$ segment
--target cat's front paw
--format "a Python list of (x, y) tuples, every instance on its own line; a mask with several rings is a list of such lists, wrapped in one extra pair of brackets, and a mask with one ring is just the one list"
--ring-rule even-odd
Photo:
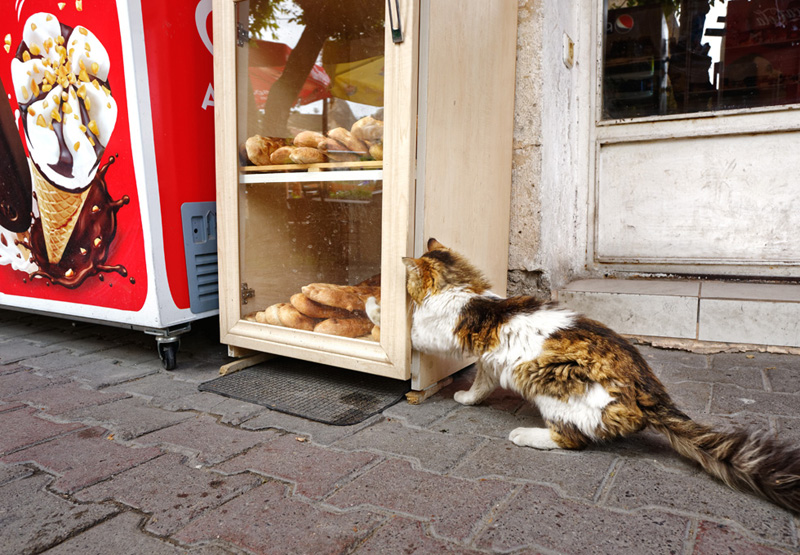
[(473, 405), (477, 404), (477, 400), (470, 390), (464, 391), (459, 391), (454, 394), (454, 400), (459, 403), (463, 405)]
[(549, 428), (528, 428), (520, 427), (511, 431), (509, 435), (509, 439), (518, 446), (529, 447), (544, 450), (558, 449), (559, 445), (554, 442), (551, 436)]

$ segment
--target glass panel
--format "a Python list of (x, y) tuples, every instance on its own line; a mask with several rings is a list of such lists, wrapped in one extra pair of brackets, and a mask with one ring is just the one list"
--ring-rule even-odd
[[(243, 296), (241, 317), (263, 323), (350, 337), (372, 338), (374, 314), (367, 315), (367, 301), (371, 296), (380, 301), (381, 218), (382, 182), (377, 180), (351, 180), (343, 181), (256, 183), (242, 185), (241, 215), (241, 269)], [(353, 176), (367, 172), (348, 172)]]
[(377, 315), (367, 307), (380, 301), (380, 262), (381, 258), (384, 18), (384, 0), (251, 0), (238, 3), (237, 91), (239, 162), (241, 317), (259, 323), (321, 333), (372, 340)]
[(800, 2), (791, 0), (606, 0), (603, 68), (603, 118), (612, 119), (779, 105), (800, 102), (798, 75), (800, 71)]
[(238, 4), (239, 44), (237, 60), (240, 164), (257, 166), (382, 160), (383, 114), (384, 0), (250, 0)]

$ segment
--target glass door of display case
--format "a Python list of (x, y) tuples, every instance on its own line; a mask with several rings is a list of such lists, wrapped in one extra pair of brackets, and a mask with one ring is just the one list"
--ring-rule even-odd
[[(273, 352), (404, 379), (409, 378), (404, 272), (401, 257), (412, 253), (411, 216), (413, 209), (413, 180), (409, 179), (413, 147), (416, 82), (408, 62), (416, 51), (411, 24), (400, 42), (393, 43), (384, 0), (218, 0), (214, 2), (215, 56), (222, 57), (224, 69), (215, 74), (215, 100), (218, 113), (218, 210), (226, 215), (220, 218), (220, 291), (237, 292), (220, 301), (223, 342), (233, 346)], [(396, 2), (394, 19), (398, 25), (414, 21), (414, 7)], [(236, 125), (219, 125), (221, 119)]]

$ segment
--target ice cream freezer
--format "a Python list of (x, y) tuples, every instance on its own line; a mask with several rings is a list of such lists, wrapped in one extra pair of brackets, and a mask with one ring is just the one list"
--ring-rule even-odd
[(285, 0), (278, 2), (214, 0), (214, 24), (221, 337), (233, 355), (259, 351), (410, 381), (413, 390), (431, 388), (466, 363), (445, 361), (413, 352), (409, 338), (409, 314), (402, 257), (420, 255), (429, 236), (463, 253), (484, 269), (500, 295), (506, 290), (514, 97), (517, 2), (513, 0)]
[(180, 336), (194, 320), (218, 314), (214, 145), (214, 100), (211, 31), (211, 0), (152, 2), (134, 0), (96, 1), (11, 0), (0, 3), (0, 33), (4, 44), (0, 56), (0, 124), (0, 307), (140, 329), (156, 336), (159, 354), (167, 370), (175, 367)]

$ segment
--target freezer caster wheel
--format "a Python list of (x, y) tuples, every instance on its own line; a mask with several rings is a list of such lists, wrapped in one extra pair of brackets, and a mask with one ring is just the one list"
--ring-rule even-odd
[(167, 338), (163, 341), (161, 337), (157, 339), (157, 344), (159, 356), (165, 369), (169, 371), (175, 369), (177, 365), (177, 353), (181, 342), (176, 338)]

